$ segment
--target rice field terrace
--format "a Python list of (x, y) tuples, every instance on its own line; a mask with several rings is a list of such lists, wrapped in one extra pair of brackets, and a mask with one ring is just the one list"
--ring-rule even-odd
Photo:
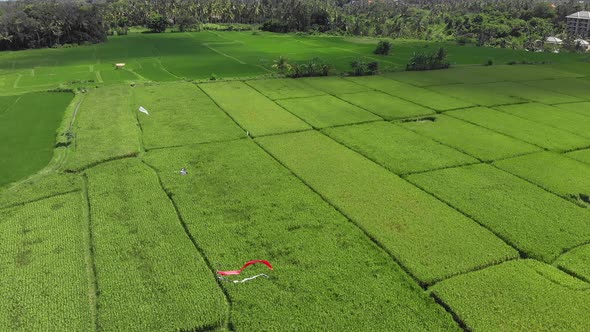
[[(204, 31), (196, 33), (139, 34), (112, 38), (104, 45), (0, 53), (0, 330), (33, 331), (590, 331), (590, 65), (580, 55), (535, 53), (448, 45), (452, 69), (426, 72), (399, 72), (413, 51), (438, 45), (414, 41), (395, 41), (392, 56), (373, 56), (374, 39)], [(349, 62), (359, 57), (379, 59), (384, 73), (377, 76), (352, 77), (344, 75), (298, 79), (278, 78), (271, 65), (280, 55), (299, 62), (318, 56), (334, 64), (337, 74), (347, 72)], [(219, 278), (218, 271), (238, 269), (249, 260), (268, 260), (274, 268), (254, 264), (237, 277)], [(552, 61), (553, 65), (480, 65), (491, 56), (500, 64), (513, 60)], [(126, 63), (124, 69), (114, 70), (114, 63)]]

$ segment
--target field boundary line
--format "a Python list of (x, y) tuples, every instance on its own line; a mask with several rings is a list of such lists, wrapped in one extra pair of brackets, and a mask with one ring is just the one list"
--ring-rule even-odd
[(177, 220), (183, 229), (186, 235), (192, 243), (194, 247), (201, 257), (202, 258), (219, 288), (224, 295), (226, 302), (227, 315), (225, 320), (228, 320), (219, 326), (224, 325), (231, 331), (235, 331), (231, 317), (233, 303), (227, 290), (223, 286), (221, 280), (217, 278), (216, 271), (211, 262), (205, 253), (205, 251), (197, 242), (191, 233), (177, 205), (172, 196), (171, 192), (167, 190), (157, 170), (151, 165), (142, 159), (140, 159), (142, 163), (148, 167), (154, 173), (158, 180), (161, 189), (165, 194), (175, 210)]
[[(306, 120), (290, 111), (270, 98), (253, 86), (247, 83), (247, 81), (243, 81), (245, 84), (262, 96), (270, 101), (281, 109), (292, 115), (300, 120), (309, 126), (313, 129), (318, 129), (315, 127), (306, 121)], [(260, 136), (256, 136), (258, 137), (262, 136), (261, 134)]]
[(208, 141), (193, 143), (184, 144), (169, 146), (161, 146), (150, 148), (146, 148), (144, 152), (148, 153), (151, 151), (161, 150), (172, 149), (189, 147), (203, 145), (218, 143), (225, 143), (242, 140), (247, 139), (247, 135), (243, 137), (230, 139), (222, 140), (218, 140)]
[(63, 171), (66, 173), (78, 174), (95, 167), (105, 163), (111, 162), (124, 159), (134, 158), (138, 157), (139, 153), (140, 152), (133, 152), (128, 154), (117, 156), (116, 156), (101, 160), (90, 163), (79, 168), (67, 168)]
[(20, 81), (22, 77), (22, 74), (18, 74), (17, 78), (14, 82), (13, 84), (13, 88), (18, 88), (18, 84)]
[[(329, 95), (331, 95), (336, 98), (352, 106), (356, 107), (376, 116), (382, 120), (384, 121), (387, 120), (380, 115), (376, 113), (361, 106), (354, 104), (351, 102), (343, 99), (339, 96), (338, 95), (329, 93)], [(361, 93), (363, 92), (358, 92)]]
[(81, 191), (81, 189), (74, 189), (72, 190), (58, 193), (49, 195), (42, 196), (34, 199), (28, 200), (23, 201), (9, 204), (4, 206), (0, 206), (0, 210), (4, 210), (12, 208), (26, 206), (26, 205), (34, 203), (48, 199), (56, 197), (63, 196)]
[(85, 255), (86, 267), (88, 278), (88, 296), (91, 313), (91, 318), (94, 331), (100, 330), (98, 308), (99, 307), (98, 300), (99, 294), (98, 279), (95, 258), (95, 246), (93, 232), (91, 212), (91, 205), (89, 197), (88, 184), (88, 178), (86, 174), (82, 174), (82, 193), (85, 203), (84, 213), (86, 222), (86, 232), (84, 237), (87, 243), (87, 249)]
[(447, 312), (451, 315), (453, 319), (459, 326), (462, 330), (466, 332), (470, 332), (473, 331), (455, 311), (445, 302), (437, 295), (433, 292), (429, 292), (429, 296), (440, 306)]
[(129, 107), (130, 111), (134, 113), (134, 117), (136, 121), (136, 124), (138, 129), (136, 129), (138, 136), (138, 140), (140, 153), (142, 153), (146, 151), (144, 145), (144, 132), (143, 127), (139, 118), (139, 112), (135, 111), (133, 111), (133, 105), (137, 105), (136, 100), (135, 89), (131, 89), (130, 101), (131, 100)]
[(104, 83), (104, 81), (101, 75), (100, 71), (96, 71), (94, 72), (96, 77), (96, 78), (99, 84), (100, 83)]
[(210, 43), (204, 43), (200, 45), (202, 45), (219, 54), (223, 56), (231, 59), (243, 65), (246, 65), (247, 63), (240, 60), (239, 59), (229, 55), (212, 47), (208, 45)]
[(229, 114), (225, 109), (221, 107), (217, 101), (215, 100), (203, 89), (201, 88), (200, 84), (192, 83), (195, 84), (197, 88), (207, 96), (218, 108), (222, 112), (229, 118), (240, 128), (245, 132), (243, 133), (248, 133), (249, 131), (244, 127)]
[(564, 273), (565, 273), (571, 276), (587, 283), (590, 283), (590, 279), (575, 272), (564, 266), (552, 265), (556, 268)]
[(156, 59), (158, 62), (158, 63), (163, 70), (172, 76), (173, 76), (179, 80), (180, 80), (184, 79), (171, 72), (164, 66), (161, 60), (161, 57), (156, 57)]

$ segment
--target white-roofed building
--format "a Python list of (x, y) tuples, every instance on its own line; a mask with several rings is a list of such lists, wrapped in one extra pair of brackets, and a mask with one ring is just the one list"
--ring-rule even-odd
[(577, 37), (581, 37), (585, 38), (588, 37), (590, 30), (590, 11), (580, 11), (573, 14), (567, 16), (567, 30), (569, 34)]

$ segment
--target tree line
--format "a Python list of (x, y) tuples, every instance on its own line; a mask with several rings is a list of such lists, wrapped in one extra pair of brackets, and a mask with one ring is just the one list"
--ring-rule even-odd
[(419, 0), (197, 0), (19, 0), (0, 3), (0, 50), (47, 47), (63, 44), (104, 41), (107, 33), (126, 34), (128, 27), (154, 25), (159, 32), (169, 26), (181, 31), (196, 30), (204, 23), (228, 23), (259, 24), (263, 30), (278, 32), (302, 32), (417, 39), (439, 41), (455, 41), (486, 46), (521, 48), (543, 39), (549, 35), (559, 35), (565, 32), (565, 17), (574, 12), (588, 9), (588, 5), (575, 0), (569, 0), (551, 3), (534, 0), (451, 0), (441, 1)]

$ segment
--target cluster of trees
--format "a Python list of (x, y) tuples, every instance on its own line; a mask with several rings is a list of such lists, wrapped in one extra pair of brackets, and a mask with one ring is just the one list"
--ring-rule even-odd
[(431, 70), (440, 69), (446, 69), (450, 67), (450, 63), (447, 58), (447, 50), (441, 47), (437, 51), (430, 53), (418, 52), (414, 53), (412, 57), (406, 67), (406, 70), (413, 71)]
[(12, 49), (47, 46), (84, 41), (96, 42), (103, 39), (106, 31), (124, 33), (132, 26), (148, 26), (156, 33), (171, 25), (182, 31), (193, 28), (205, 23), (226, 23), (259, 24), (266, 30), (280, 32), (291, 32), (296, 31), (401, 38), (411, 38), (440, 41), (452, 40), (479, 45), (516, 48), (525, 47), (552, 34), (558, 35), (565, 31), (565, 16), (577, 11), (589, 9), (589, 5), (575, 0), (561, 0), (551, 3), (540, 0), (448, 0), (442, 1), (420, 0), (177, 0), (20, 0), (4, 2), (0, 1), (0, 49)]
[(53, 47), (57, 45), (70, 44), (78, 44), (86, 42), (96, 43), (106, 40), (102, 17), (97, 6), (87, 3), (71, 1), (14, 1), (0, 2), (0, 50), (15, 50), (31, 48)]

